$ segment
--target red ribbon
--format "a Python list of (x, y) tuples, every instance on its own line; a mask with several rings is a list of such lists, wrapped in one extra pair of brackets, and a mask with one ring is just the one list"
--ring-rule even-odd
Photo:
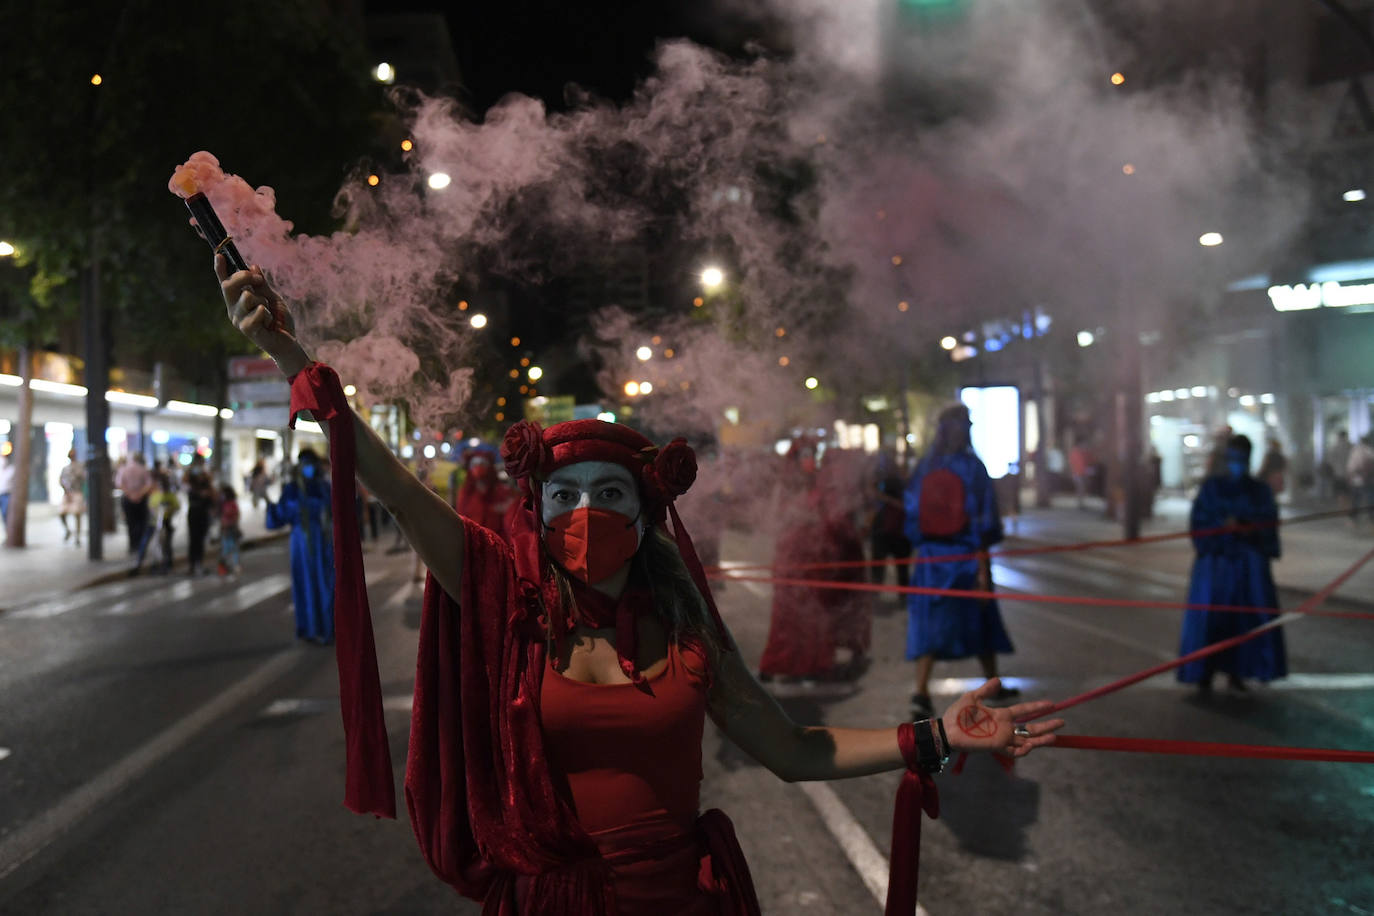
[(394, 781), (385, 725), (374, 637), (365, 579), (355, 505), (356, 492), (355, 477), (356, 461), (353, 415), (336, 373), (330, 367), (314, 362), (291, 378), (291, 426), (294, 430), (298, 414), (308, 409), (317, 421), (327, 421), (332, 475), (332, 509), (335, 556), (335, 631), (341, 707), (346, 747), (346, 775), (345, 806), (355, 813), (369, 813), (395, 819)]
[(904, 723), (898, 727), (897, 736), (900, 750), (907, 767), (898, 789), (894, 813), (888, 888), (885, 916), (910, 916), (916, 912), (922, 811), (932, 819), (939, 819), (938, 791), (931, 776), (919, 769), (919, 757), (916, 744), (915, 727), (912, 723)]
[(1057, 735), (1052, 747), (1063, 748), (1195, 756), (1358, 763), (1374, 764), (1374, 751), (1366, 751), (1189, 741), (1069, 735)]
[[(1270, 615), (1279, 613), (1282, 609), (1237, 605), (1184, 603), (1145, 599), (1119, 599), (1072, 595), (1017, 593), (976, 590), (894, 585), (857, 581), (842, 581), (786, 578), (729, 574), (723, 573), (707, 574), (709, 579), (725, 581), (751, 581), (791, 587), (818, 588), (954, 597), (987, 600), (993, 599), (1088, 606), (1246, 613)], [(1341, 618), (1374, 620), (1374, 612), (1322, 610), (1309, 602), (1289, 613)]]

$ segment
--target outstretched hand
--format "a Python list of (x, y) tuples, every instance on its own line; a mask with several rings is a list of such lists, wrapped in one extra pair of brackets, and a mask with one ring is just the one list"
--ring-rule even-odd
[(1032, 722), (1020, 722), (1030, 736), (1015, 735), (1018, 721), (1043, 713), (1053, 707), (1053, 702), (1047, 700), (1022, 703), (1007, 707), (988, 707), (983, 701), (995, 695), (1001, 686), (1000, 678), (992, 678), (976, 689), (963, 695), (948, 708), (941, 717), (952, 749), (959, 751), (992, 751), (1014, 757), (1024, 756), (1037, 747), (1052, 744), (1055, 740), (1054, 732), (1064, 725), (1064, 720), (1059, 718)]
[(222, 254), (215, 254), (214, 267), (220, 283), (229, 318), (236, 328), (270, 356), (272, 356), (288, 375), (302, 367), (290, 365), (305, 359), (294, 334), (294, 322), (284, 300), (268, 283), (261, 269), (255, 265), (249, 269), (230, 274), (227, 261)]

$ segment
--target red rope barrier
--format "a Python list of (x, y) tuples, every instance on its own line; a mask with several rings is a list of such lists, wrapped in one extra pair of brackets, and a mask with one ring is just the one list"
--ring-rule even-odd
[[(1194, 537), (1206, 537), (1224, 534), (1251, 532), (1282, 525), (1290, 525), (1348, 515), (1348, 510), (1332, 510), (1269, 522), (1240, 524), (1202, 529), (1171, 532), (1128, 539), (1115, 539), (1079, 542), (1032, 547), (980, 551), (929, 557), (888, 558), (883, 560), (828, 561), (803, 564), (745, 564), (729, 567), (731, 571), (765, 569), (802, 571), (807, 570), (861, 568), (892, 565), (922, 565), (930, 563), (958, 562), (981, 558), (987, 556), (993, 559), (1089, 550), (1125, 546), (1135, 546)], [(708, 575), (724, 567), (707, 567)]]
[(1116, 691), (1140, 681), (1190, 662), (1227, 649), (1312, 612), (1319, 605), (1328, 599), (1335, 590), (1374, 557), (1372, 549), (1353, 565), (1321, 590), (1307, 599), (1297, 608), (1245, 633), (1214, 643), (1170, 661), (1157, 665), (1104, 686), (1057, 703), (1052, 707), (1034, 718), (1046, 716)]
[(1067, 735), (1057, 735), (1052, 747), (1061, 748), (1195, 756), (1336, 762), (1374, 764), (1374, 751), (1355, 751), (1338, 749), (1293, 747), (1190, 741)]
[[(1104, 607), (1116, 607), (1266, 614), (1279, 613), (1281, 609), (1236, 605), (1193, 604), (1151, 599), (1099, 598), (1088, 596), (997, 592), (969, 589), (949, 589), (919, 586), (905, 586), (857, 581), (843, 581), (739, 575), (734, 572), (707, 573), (707, 578), (715, 580), (757, 582), (783, 586), (955, 597), (987, 600), (991, 599)], [(1290, 612), (1304, 615), (1356, 619), (1374, 620), (1374, 612), (1324, 610), (1313, 607), (1306, 610), (1300, 609)]]

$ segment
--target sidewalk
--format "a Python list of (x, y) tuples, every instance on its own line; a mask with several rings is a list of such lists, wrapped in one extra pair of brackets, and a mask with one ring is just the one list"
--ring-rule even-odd
[[(1282, 525), (1280, 531), (1282, 555), (1272, 566), (1278, 587), (1310, 594), (1320, 591), (1374, 548), (1374, 527), (1367, 520), (1356, 529), (1344, 516)], [(1007, 534), (1006, 549), (1122, 538), (1122, 523), (1104, 518), (1101, 501), (1088, 500), (1087, 508), (1079, 511), (1073, 496), (1057, 496), (1051, 509), (1036, 509), (1028, 492), (1020, 518), (1004, 520)], [(1171, 576), (1186, 584), (1194, 554), (1190, 539), (1183, 539), (1110, 547), (1054, 555), (1096, 565), (1115, 564)], [(1143, 522), (1142, 537), (1187, 530), (1191, 501), (1183, 497), (1163, 497), (1156, 501), (1154, 517)], [(1341, 598), (1364, 604), (1374, 603), (1374, 560), (1364, 566), (1334, 593)], [(1284, 519), (1319, 513), (1322, 508), (1282, 506), (1281, 511)]]
[[(56, 505), (30, 503), (28, 510), (26, 532), (27, 547), (13, 550), (0, 545), (0, 612), (53, 594), (62, 593), (125, 577), (132, 565), (122, 515), (116, 505), (117, 529), (104, 537), (104, 560), (96, 562), (88, 559), (88, 518), (82, 518), (82, 540), (79, 548), (71, 541), (65, 541)], [(244, 548), (285, 537), (290, 530), (267, 531), (265, 525), (265, 504), (253, 509), (250, 500), (243, 500), (241, 526), (244, 537)], [(186, 574), (187, 526), (184, 510), (177, 518), (174, 537), (175, 573)], [(207, 539), (206, 552), (207, 564), (212, 570), (219, 557), (219, 546)], [(158, 555), (154, 542), (149, 547), (144, 566), (145, 576), (152, 560)]]

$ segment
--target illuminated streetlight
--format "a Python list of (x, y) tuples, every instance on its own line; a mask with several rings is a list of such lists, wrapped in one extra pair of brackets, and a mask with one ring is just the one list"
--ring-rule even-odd
[(1347, 202), (1359, 202), (1366, 199), (1366, 193), (1363, 189), (1357, 188), (1346, 190), (1343, 194), (1343, 200)]
[(402, 140), (400, 145), (402, 150), (408, 152), (413, 149), (413, 143), (409, 138)]
[(713, 290), (721, 286), (724, 281), (724, 276), (723, 272), (720, 268), (712, 266), (704, 269), (701, 274), (701, 282), (704, 288), (709, 291)]
[(624, 391), (626, 395), (632, 397), (637, 396), (640, 392), (640, 387), (638, 382), (634, 381), (630, 381), (624, 384)]
[(380, 177), (374, 173), (375, 174), (370, 174), (367, 178), (367, 183), (369, 186), (376, 187), (380, 182)]
[(97, 86), (101, 85), (103, 81), (102, 76), (98, 73), (93, 74), (90, 80), (91, 85)]
[(7, 241), (0, 241), (0, 257), (7, 257), (15, 254), (16, 250), (12, 244)]
[(642, 346), (637, 349), (636, 354), (637, 358), (641, 361), (647, 361), (652, 358), (653, 352), (651, 348), (647, 346)]
[(653, 391), (653, 385), (648, 381), (643, 381), (639, 383), (639, 394), (646, 395)]
[(818, 379), (814, 377), (808, 377), (804, 383), (806, 388), (813, 390), (817, 388), (819, 384)]
[(1095, 336), (1093, 332), (1089, 330), (1082, 330), (1077, 333), (1077, 342), (1079, 346), (1085, 348), (1091, 346), (1095, 341)]
[(482, 313), (474, 313), (470, 319), (470, 323), (473, 328), (478, 329), (484, 328), (488, 322), (487, 316)]
[(441, 172), (437, 172), (430, 175), (427, 181), (430, 188), (436, 190), (441, 190), (448, 187), (451, 182), (451, 178), (447, 173)]
[(344, 393), (346, 397), (351, 397), (355, 395), (357, 391), (356, 387), (351, 384), (344, 386)]
[(531, 366), (528, 371), (528, 376), (531, 381), (537, 381), (542, 378), (543, 372), (541, 367), (537, 366)]
[(1205, 247), (1214, 247), (1223, 244), (1223, 236), (1218, 232), (1210, 231), (1202, 234), (1198, 240), (1199, 244)]
[(942, 348), (948, 351), (954, 350), (958, 343), (956, 339), (952, 336), (944, 336), (940, 343)]
[(1118, 86), (1124, 84), (1125, 78), (1121, 72), (1116, 72), (1111, 75), (1110, 80), (1112, 84)]
[(386, 84), (390, 84), (394, 82), (396, 76), (394, 68), (388, 63), (382, 62), (372, 69), (372, 75), (376, 81)]

